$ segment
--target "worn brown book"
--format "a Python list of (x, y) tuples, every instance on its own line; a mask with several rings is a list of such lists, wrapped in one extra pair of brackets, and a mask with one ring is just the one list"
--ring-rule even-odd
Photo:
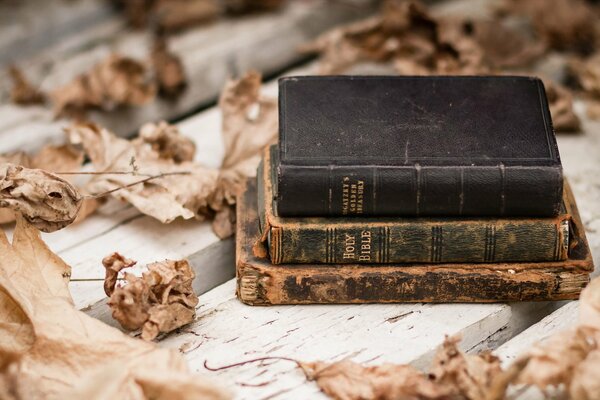
[(491, 302), (555, 300), (576, 299), (589, 280), (589, 274), (593, 269), (593, 263), (581, 221), (571, 191), (566, 187), (568, 201), (572, 209), (570, 250), (568, 260), (533, 263), (499, 263), (407, 264), (374, 264), (370, 265), (348, 264), (291, 264), (273, 265), (257, 244), (260, 240), (257, 201), (256, 179), (249, 179), (238, 199), (237, 214), (236, 259), (237, 295), (243, 303), (255, 305), (330, 303), (424, 302)]
[(533, 262), (566, 260), (568, 251), (570, 210), (568, 202), (563, 201), (560, 214), (554, 217), (506, 217), (502, 218), (484, 217), (346, 217), (280, 217), (276, 215), (275, 195), (276, 165), (272, 160), (278, 150), (273, 146), (265, 151), (263, 160), (258, 169), (258, 204), (262, 238), (273, 264), (304, 263), (353, 264), (396, 263), (503, 262)]

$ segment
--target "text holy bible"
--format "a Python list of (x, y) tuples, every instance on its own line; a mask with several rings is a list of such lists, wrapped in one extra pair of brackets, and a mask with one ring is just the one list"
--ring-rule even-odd
[(284, 78), (279, 81), (279, 109), (280, 141), (277, 155), (276, 204), (278, 216), (528, 216), (557, 216), (560, 212), (562, 201), (562, 169), (543, 84), (536, 78), (508, 76), (384, 77), (309, 76)]

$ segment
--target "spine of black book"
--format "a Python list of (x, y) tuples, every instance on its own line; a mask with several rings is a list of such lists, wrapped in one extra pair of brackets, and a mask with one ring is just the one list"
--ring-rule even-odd
[[(563, 183), (562, 168), (555, 166), (509, 166), (502, 164), (494, 166), (421, 166), (417, 164), (402, 166), (346, 166), (312, 167), (279, 163), (277, 167), (277, 186), (276, 190), (277, 212), (279, 216), (530, 216), (556, 216), (561, 208)], [(311, 201), (306, 201), (309, 193)]]

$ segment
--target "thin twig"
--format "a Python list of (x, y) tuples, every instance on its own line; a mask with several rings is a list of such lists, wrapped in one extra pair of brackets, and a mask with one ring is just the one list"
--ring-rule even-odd
[(54, 174), (63, 175), (133, 175), (152, 176), (149, 174), (141, 174), (135, 173), (132, 171), (83, 171), (75, 172), (71, 171), (67, 171), (65, 172), (53, 172)]
[(134, 186), (143, 183), (147, 182), (154, 179), (161, 178), (168, 176), (177, 175), (189, 175), (192, 173), (189, 171), (181, 171), (175, 172), (163, 173), (149, 176), (141, 180), (122, 186), (118, 187), (102, 193), (83, 196), (86, 198), (96, 198), (103, 197), (114, 192)]
[(232, 364), (214, 368), (207, 365), (207, 360), (204, 361), (204, 366), (207, 370), (212, 371), (218, 371), (251, 363), (268, 360), (282, 360), (294, 362), (298, 367), (302, 368), (302, 364), (298, 361), (294, 359), (286, 357), (270, 356), (265, 357), (257, 358)]

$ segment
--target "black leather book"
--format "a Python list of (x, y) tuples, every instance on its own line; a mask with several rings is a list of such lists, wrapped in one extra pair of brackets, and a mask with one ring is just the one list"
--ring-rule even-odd
[(351, 216), (355, 215), (450, 216), (552, 216), (559, 214), (562, 198), (562, 169), (543, 84), (538, 78), (509, 76), (440, 76), (436, 77), (382, 76), (307, 76), (282, 78), (279, 82), (280, 140), (277, 164), (276, 203), (278, 216)]

